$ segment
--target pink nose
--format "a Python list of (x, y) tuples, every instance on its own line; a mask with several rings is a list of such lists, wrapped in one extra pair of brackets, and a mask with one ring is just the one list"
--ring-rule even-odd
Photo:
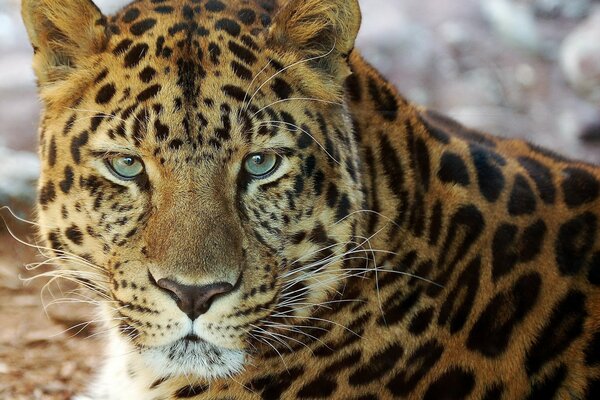
[(191, 286), (180, 284), (172, 280), (163, 278), (157, 281), (158, 286), (171, 294), (175, 298), (177, 306), (193, 321), (199, 316), (207, 312), (215, 298), (220, 295), (226, 294), (232, 291), (234, 286), (229, 283), (223, 282), (210, 284), (202, 286)]

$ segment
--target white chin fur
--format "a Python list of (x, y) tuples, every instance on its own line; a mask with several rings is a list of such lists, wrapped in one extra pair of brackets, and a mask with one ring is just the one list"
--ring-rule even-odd
[(206, 379), (212, 379), (228, 377), (241, 372), (244, 366), (245, 356), (244, 351), (219, 348), (205, 341), (195, 342), (185, 342), (179, 341), (170, 345), (154, 348), (144, 349), (141, 354), (145, 364), (159, 376), (169, 376), (174, 377), (179, 376), (198, 377)]

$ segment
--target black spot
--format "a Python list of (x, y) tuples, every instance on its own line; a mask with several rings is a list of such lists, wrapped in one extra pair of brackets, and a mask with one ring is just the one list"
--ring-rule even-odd
[(150, 67), (146, 67), (141, 71), (139, 75), (140, 79), (142, 82), (147, 83), (151, 82), (154, 78), (156, 74), (156, 70)]
[(143, 20), (136, 23), (131, 26), (130, 31), (133, 35), (139, 36), (143, 34), (152, 28), (153, 28), (156, 23), (156, 19), (149, 18)]
[(336, 186), (332, 182), (329, 186), (326, 194), (327, 204), (329, 208), (334, 208), (338, 198), (338, 191)]
[(519, 162), (536, 184), (537, 189), (542, 201), (547, 204), (553, 204), (556, 196), (556, 190), (553, 181), (552, 174), (549, 168), (534, 159), (526, 157), (520, 157)]
[(404, 349), (399, 344), (395, 343), (375, 354), (365, 363), (353, 373), (349, 376), (348, 381), (350, 385), (354, 386), (367, 385), (381, 378), (388, 372), (392, 370), (404, 353)]
[(521, 174), (516, 174), (515, 181), (510, 196), (508, 204), (508, 211), (510, 215), (516, 216), (530, 214), (534, 212), (536, 208), (536, 197), (526, 179)]
[(50, 167), (53, 167), (56, 163), (57, 149), (56, 142), (54, 137), (51, 138), (49, 149), (48, 152), (48, 162)]
[(52, 202), (56, 199), (56, 191), (53, 182), (49, 181), (45, 185), (41, 187), (38, 200), (41, 205), (44, 206)]
[(594, 400), (600, 398), (600, 379), (594, 379), (589, 381), (588, 386), (586, 390), (586, 394), (585, 399), (588, 400)]
[(234, 21), (230, 19), (225, 18), (216, 22), (215, 27), (216, 30), (223, 30), (235, 37), (236, 37), (240, 34), (241, 28), (239, 24), (238, 24)]
[(64, 180), (61, 181), (59, 185), (63, 193), (68, 194), (73, 185), (74, 177), (73, 169), (69, 166), (66, 166), (64, 172)]
[(439, 142), (443, 144), (450, 144), (450, 137), (446, 131), (443, 126), (439, 126), (435, 121), (431, 119), (430, 113), (426, 113), (425, 115), (421, 115), (420, 121), (426, 129), (427, 133), (434, 139)]
[(336, 221), (341, 221), (341, 220), (349, 215), (351, 204), (349, 199), (347, 195), (343, 194), (340, 199), (339, 203), (337, 207), (336, 217)]
[(159, 119), (156, 119), (154, 123), (155, 131), (155, 136), (157, 140), (162, 141), (167, 139), (169, 135), (169, 130), (168, 126), (162, 124)]
[(360, 102), (362, 99), (362, 89), (359, 78), (356, 74), (351, 74), (346, 80), (345, 84), (346, 90), (348, 94), (349, 99), (354, 102)]
[(410, 333), (414, 335), (419, 335), (426, 331), (430, 324), (434, 313), (434, 309), (430, 307), (419, 311), (412, 319), (410, 323), (408, 328)]
[(126, 23), (130, 23), (132, 22), (139, 17), (140, 13), (139, 9), (135, 8), (130, 8), (132, 9), (127, 10), (123, 16), (122, 21)]
[(400, 397), (404, 397), (413, 391), (424, 376), (430, 371), (440, 358), (443, 352), (443, 347), (433, 339), (417, 349), (406, 362), (406, 368), (392, 376), (386, 386), (394, 396)]
[(466, 166), (461, 157), (457, 154), (449, 152), (445, 152), (442, 156), (440, 163), (440, 168), (438, 172), (438, 177), (442, 182), (456, 184), (463, 186), (468, 186), (470, 182), (469, 174)]
[(70, 148), (72, 157), (76, 164), (79, 164), (81, 160), (81, 148), (87, 144), (89, 139), (89, 135), (87, 131), (85, 131), (72, 139)]
[(179, 388), (174, 394), (175, 398), (190, 398), (194, 397), (203, 393), (208, 389), (208, 385), (190, 385)]
[(228, 47), (233, 54), (239, 59), (245, 63), (251, 65), (255, 63), (257, 59), (253, 52), (231, 40), (228, 43)]
[(441, 326), (445, 325), (449, 322), (449, 327), (450, 333), (455, 334), (463, 328), (471, 313), (479, 287), (480, 281), (480, 277), (481, 257), (473, 259), (458, 278), (453, 289), (448, 294), (441, 307), (437, 323)]
[[(458, 263), (475, 243), (481, 234), (484, 226), (483, 214), (473, 205), (466, 205), (457, 210), (450, 220), (443, 246), (441, 247), (438, 258), (438, 269), (441, 271), (433, 280), (440, 285), (445, 285), (454, 271), (455, 267)], [(430, 285), (427, 290), (427, 295), (434, 296), (442, 292), (439, 286)], [(448, 257), (452, 257), (448, 263), (447, 264)]]
[(289, 84), (283, 80), (279, 78), (275, 78), (273, 82), (271, 86), (271, 87), (277, 96), (281, 99), (285, 99), (289, 98), (293, 90)]
[(234, 60), (231, 63), (231, 67), (236, 76), (237, 76), (241, 79), (246, 80), (251, 80), (253, 75), (252, 76), (252, 72), (240, 63)]
[(437, 245), (441, 231), (442, 223), (442, 203), (438, 200), (435, 204), (432, 211), (431, 215), (429, 231), (429, 243), (433, 246)]
[(594, 244), (597, 232), (597, 218), (592, 212), (587, 212), (576, 217), (563, 224), (560, 228), (555, 242), (556, 260), (561, 274), (566, 275), (574, 275), (578, 273), (584, 265), (591, 250)]
[(600, 286), (600, 251), (594, 254), (591, 259), (588, 270), (588, 280), (592, 285)]
[(154, 8), (154, 11), (160, 14), (170, 14), (174, 11), (173, 7), (169, 6), (159, 6)]
[(326, 377), (319, 377), (309, 382), (302, 387), (297, 394), (298, 398), (329, 398), (337, 388), (337, 383), (333, 379)]
[(142, 102), (150, 99), (154, 97), (160, 92), (162, 88), (160, 84), (156, 84), (149, 87), (138, 94), (137, 99), (140, 102)]
[(470, 145), (472, 159), (477, 172), (479, 188), (483, 196), (490, 202), (495, 202), (500, 195), (504, 187), (505, 179), (499, 166), (505, 166), (505, 160), (496, 153), (477, 145)]
[(397, 153), (393, 147), (387, 136), (382, 134), (380, 138), (380, 146), (382, 157), (383, 169), (385, 174), (388, 179), (390, 189), (399, 199), (402, 195), (401, 193), (404, 182), (404, 177), (402, 165)]
[(218, 12), (222, 11), (226, 8), (224, 4), (220, 1), (216, 0), (210, 0), (206, 3), (205, 7), (207, 11), (214, 12)]
[(105, 69), (95, 78), (94, 83), (94, 84), (98, 84), (102, 82), (108, 75), (108, 69)]
[(256, 391), (262, 392), (261, 395), (262, 399), (266, 400), (271, 399), (278, 399), (282, 397), (282, 395), (299, 376), (303, 373), (303, 369), (298, 367), (293, 367), (279, 375), (268, 375), (263, 377), (259, 377), (252, 380), (249, 386)]
[(594, 335), (588, 344), (584, 352), (585, 356), (585, 364), (592, 367), (600, 365), (600, 329)]
[(145, 57), (148, 53), (149, 46), (145, 43), (141, 43), (136, 45), (128, 51), (124, 59), (124, 63), (125, 67), (129, 68), (133, 68), (137, 66)]
[(270, 16), (266, 14), (262, 14), (261, 17), (261, 23), (264, 27), (268, 27), (269, 26), (271, 22), (271, 18)]
[(67, 238), (77, 245), (81, 245), (83, 242), (83, 233), (77, 226), (73, 225), (72, 226), (66, 229), (65, 233)]
[(249, 9), (243, 9), (238, 12), (238, 17), (241, 22), (247, 25), (250, 25), (254, 23), (256, 19), (256, 14), (253, 10)]
[(425, 394), (424, 400), (437, 400), (441, 399), (448, 400), (461, 400), (466, 398), (472, 391), (475, 385), (475, 377), (472, 373), (461, 368), (453, 368), (446, 372), (438, 378), (430, 385)]
[(405, 316), (417, 305), (422, 293), (420, 289), (416, 289), (405, 296), (401, 296), (393, 295), (394, 298), (389, 299), (383, 306), (383, 315), (379, 317), (377, 321), (379, 325), (386, 326), (391, 326), (402, 322)]
[(418, 138), (415, 141), (413, 150), (415, 155), (416, 163), (419, 173), (419, 183), (422, 184), (423, 188), (427, 191), (429, 187), (430, 179), (430, 157), (428, 147), (422, 139)]
[[(564, 351), (568, 348), (570, 344), (578, 338), (583, 333), (583, 324), (587, 314), (585, 307), (585, 298), (584, 294), (576, 290), (571, 290), (560, 301), (554, 308), (549, 321), (528, 352), (526, 362), (526, 369), (530, 377), (531, 376), (541, 370), (544, 365), (560, 355)], [(524, 290), (531, 290), (527, 288)]]
[(500, 400), (502, 399), (502, 395), (505, 389), (505, 388), (504, 384), (500, 383), (496, 383), (487, 389), (483, 397), (482, 396), (482, 400)]
[(561, 365), (540, 381), (536, 382), (533, 386), (526, 400), (549, 399), (554, 399), (557, 392), (567, 376), (567, 369), (563, 363)]
[(598, 198), (600, 191), (600, 184), (596, 178), (590, 173), (582, 169), (576, 168), (566, 168), (563, 172), (564, 178), (562, 182), (562, 188), (566, 204), (571, 208), (577, 207), (590, 202), (594, 201)]
[(539, 273), (530, 273), (520, 277), (510, 289), (499, 293), (492, 299), (478, 318), (467, 339), (467, 347), (473, 351), (477, 351), (486, 356), (492, 358), (499, 356), (505, 351), (510, 341), (513, 331), (517, 326), (527, 315), (536, 303), (538, 298), (541, 286), (541, 279)]
[(228, 96), (239, 101), (239, 102), (243, 102), (246, 96), (246, 92), (241, 88), (237, 86), (231, 85), (224, 85), (222, 88), (223, 92)]
[(169, 148), (173, 150), (177, 150), (181, 148), (183, 145), (184, 144), (182, 140), (178, 139), (173, 139), (169, 144)]
[(542, 245), (547, 231), (547, 227), (543, 220), (539, 220), (526, 227), (519, 241), (519, 253), (520, 255), (519, 260), (522, 262), (528, 262), (533, 260), (540, 254)]
[(120, 42), (117, 45), (113, 50), (113, 54), (115, 55), (119, 55), (125, 52), (133, 43), (133, 41), (129, 39), (125, 39)]
[(377, 110), (387, 121), (394, 121), (396, 120), (399, 108), (397, 100), (395, 96), (386, 86), (380, 85), (372, 78), (369, 78), (368, 84), (369, 92)]
[(515, 265), (519, 262), (527, 262), (532, 260), (540, 253), (542, 244), (547, 230), (546, 224), (541, 220), (539, 220), (526, 228), (520, 238), (517, 237), (518, 229), (516, 225), (510, 224), (504, 224), (499, 227), (494, 235), (492, 243), (492, 276), (495, 281), (512, 271)]
[(116, 89), (114, 84), (106, 84), (99, 90), (96, 96), (95, 100), (97, 104), (105, 104), (109, 102), (114, 96), (116, 92)]

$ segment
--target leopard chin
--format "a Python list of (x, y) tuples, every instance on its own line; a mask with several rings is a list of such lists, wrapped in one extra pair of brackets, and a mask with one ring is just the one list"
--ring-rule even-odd
[(205, 380), (211, 380), (230, 377), (243, 371), (246, 359), (245, 351), (239, 350), (222, 348), (194, 335), (189, 335), (172, 343), (163, 346), (140, 349), (140, 354), (145, 366), (159, 376), (184, 376), (192, 378), (199, 378)]

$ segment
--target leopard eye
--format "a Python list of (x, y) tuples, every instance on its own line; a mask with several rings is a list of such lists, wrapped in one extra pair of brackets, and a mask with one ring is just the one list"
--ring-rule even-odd
[(272, 153), (253, 153), (248, 156), (245, 161), (244, 166), (247, 172), (255, 178), (265, 178), (275, 170), (278, 166), (279, 162), (279, 158), (276, 154)]
[(125, 180), (131, 180), (137, 177), (144, 172), (144, 166), (141, 160), (138, 158), (130, 156), (117, 156), (107, 160), (107, 164), (113, 173), (119, 178)]

